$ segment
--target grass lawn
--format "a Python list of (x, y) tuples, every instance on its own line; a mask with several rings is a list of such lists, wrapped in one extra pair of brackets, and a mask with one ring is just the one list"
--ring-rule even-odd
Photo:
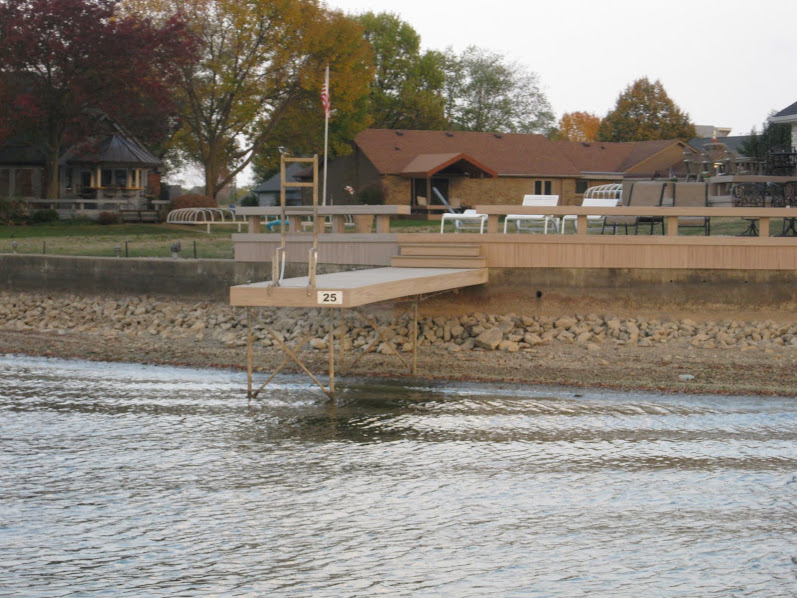
[[(96, 223), (62, 221), (54, 223), (30, 225), (0, 225), (0, 253), (14, 253), (14, 242), (17, 253), (113, 257), (119, 252), (126, 257), (171, 257), (171, 245), (179, 241), (182, 248), (180, 255), (187, 258), (231, 259), (233, 255), (232, 233), (238, 230), (234, 227), (215, 227), (209, 235), (204, 226), (185, 226), (161, 224), (130, 224), (100, 225)], [(396, 219), (391, 222), (391, 232), (439, 232), (439, 222), (432, 220)], [(711, 224), (712, 236), (731, 236), (741, 234), (748, 226), (748, 222), (738, 218), (713, 218)], [(703, 235), (702, 228), (681, 228), (681, 235)], [(782, 233), (783, 221), (772, 221), (771, 232), (773, 236)], [(642, 224), (638, 229), (641, 235), (649, 234), (650, 227)], [(599, 233), (599, 229), (592, 229), (590, 234)], [(276, 229), (272, 234), (280, 234)], [(619, 228), (617, 234), (623, 234)]]
[(118, 246), (122, 256), (137, 257), (171, 257), (171, 244), (180, 241), (183, 257), (193, 257), (195, 245), (197, 257), (202, 258), (232, 259), (233, 247), (230, 230), (218, 230), (207, 235), (204, 228), (167, 225), (163, 224), (129, 224), (101, 225), (93, 223), (63, 221), (54, 223), (19, 226), (0, 225), (0, 252), (10, 253), (14, 251), (12, 243), (16, 243), (18, 253), (112, 257), (116, 255)]

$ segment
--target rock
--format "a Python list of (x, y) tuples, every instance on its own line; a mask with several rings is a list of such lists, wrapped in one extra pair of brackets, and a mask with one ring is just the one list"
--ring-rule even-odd
[(503, 339), (503, 333), (499, 328), (495, 327), (486, 330), (479, 335), (475, 340), (475, 346), (486, 349), (492, 350), (496, 349)]
[(574, 326), (577, 322), (576, 318), (569, 316), (564, 316), (566, 317), (561, 317), (557, 319), (554, 323), (554, 327), (558, 329), (563, 329), (567, 330)]
[(498, 348), (499, 350), (507, 352), (518, 352), (520, 347), (518, 343), (513, 341), (508, 340), (504, 340), (499, 343)]
[(311, 338), (309, 342), (310, 347), (317, 350), (322, 350), (327, 349), (328, 345), (327, 340), (320, 338)]
[(514, 329), (515, 325), (512, 321), (500, 321), (496, 327), (500, 329), (502, 333), (506, 334), (510, 332)]

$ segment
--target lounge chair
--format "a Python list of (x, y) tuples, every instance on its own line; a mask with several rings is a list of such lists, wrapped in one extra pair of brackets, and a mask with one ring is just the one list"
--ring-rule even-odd
[(477, 230), (483, 234), (485, 224), (487, 220), (487, 215), (478, 213), (473, 209), (465, 209), (462, 214), (452, 213), (447, 213), (442, 215), (441, 220), (441, 226), (440, 233), (444, 232), (446, 222), (449, 221), (453, 222), (455, 232), (468, 231), (473, 231)]
[[(582, 202), (582, 207), (614, 207), (618, 205), (618, 199), (585, 197)], [(577, 227), (577, 215), (567, 215), (562, 218), (561, 224), (560, 233), (564, 235), (567, 222), (572, 222), (574, 232)], [(587, 215), (587, 225), (599, 223), (602, 230), (605, 216), (593, 215)]]
[[(631, 184), (627, 205), (635, 207), (660, 207), (663, 199), (666, 182), (652, 181), (642, 181)], [(624, 226), (626, 234), (628, 234), (628, 227), (633, 225), (635, 234), (638, 234), (639, 224), (646, 223), (650, 224), (652, 235), (656, 225), (660, 225), (664, 234), (664, 224), (662, 216), (645, 217), (625, 216), (610, 216), (605, 218), (601, 233), (605, 232), (606, 227), (611, 226), (615, 235), (618, 226)]]
[[(679, 183), (674, 184), (673, 195), (673, 203), (674, 207), (704, 207), (708, 205), (708, 184), (704, 183)], [(706, 236), (710, 235), (710, 217), (679, 217), (678, 222), (678, 227), (702, 227)]]
[[(559, 230), (559, 220), (551, 215), (537, 214), (533, 215), (523, 214), (510, 214), (506, 216), (504, 223), (504, 233), (507, 233), (509, 223), (514, 221), (517, 232), (528, 232), (532, 230), (535, 223), (543, 223), (544, 234), (547, 234), (549, 224), (553, 224), (554, 230)], [(559, 202), (559, 195), (525, 195), (522, 204), (525, 207), (550, 207), (557, 206)]]

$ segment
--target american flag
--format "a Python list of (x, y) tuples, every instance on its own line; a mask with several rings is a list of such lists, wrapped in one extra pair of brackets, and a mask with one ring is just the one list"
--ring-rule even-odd
[(327, 66), (325, 77), (325, 81), (322, 87), (321, 92), (321, 100), (324, 111), (326, 117), (329, 118), (331, 110), (331, 106), (329, 92), (329, 70)]

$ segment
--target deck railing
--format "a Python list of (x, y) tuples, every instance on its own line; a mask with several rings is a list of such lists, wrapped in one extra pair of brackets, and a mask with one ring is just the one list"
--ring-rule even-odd
[[(567, 215), (575, 215), (577, 220), (576, 235), (587, 235), (587, 216), (606, 216), (659, 217), (664, 219), (668, 236), (678, 236), (678, 218), (713, 217), (759, 219), (759, 237), (768, 237), (770, 233), (770, 220), (775, 219), (797, 219), (797, 208), (737, 207), (718, 207), (714, 206), (698, 207), (637, 207), (629, 206), (607, 207), (557, 206), (544, 208), (545, 214), (560, 218)], [(541, 213), (541, 207), (526, 207), (515, 205), (476, 205), (476, 212), (488, 215), (487, 233), (499, 233), (499, 219), (507, 214), (532, 215)]]
[[(367, 224), (357, 224), (357, 232), (370, 232), (374, 218), (376, 223), (375, 228), (377, 233), (388, 233), (390, 229), (390, 219), (394, 216), (410, 214), (410, 206), (388, 205), (345, 205), (341, 206), (318, 206), (317, 213), (322, 218), (331, 218), (333, 233), (343, 233), (345, 229), (346, 217), (353, 216), (356, 224), (361, 217), (365, 217)], [(246, 217), (249, 223), (248, 228), (248, 233), (260, 233), (263, 218), (278, 218), (282, 216), (283, 212), (281, 207), (240, 207), (235, 211), (238, 215)], [(289, 220), (288, 228), (289, 232), (299, 232), (301, 228), (301, 221), (306, 218), (313, 219), (313, 206), (295, 206), (285, 208), (285, 213)], [(318, 222), (319, 230), (323, 231), (324, 226), (323, 222)]]

